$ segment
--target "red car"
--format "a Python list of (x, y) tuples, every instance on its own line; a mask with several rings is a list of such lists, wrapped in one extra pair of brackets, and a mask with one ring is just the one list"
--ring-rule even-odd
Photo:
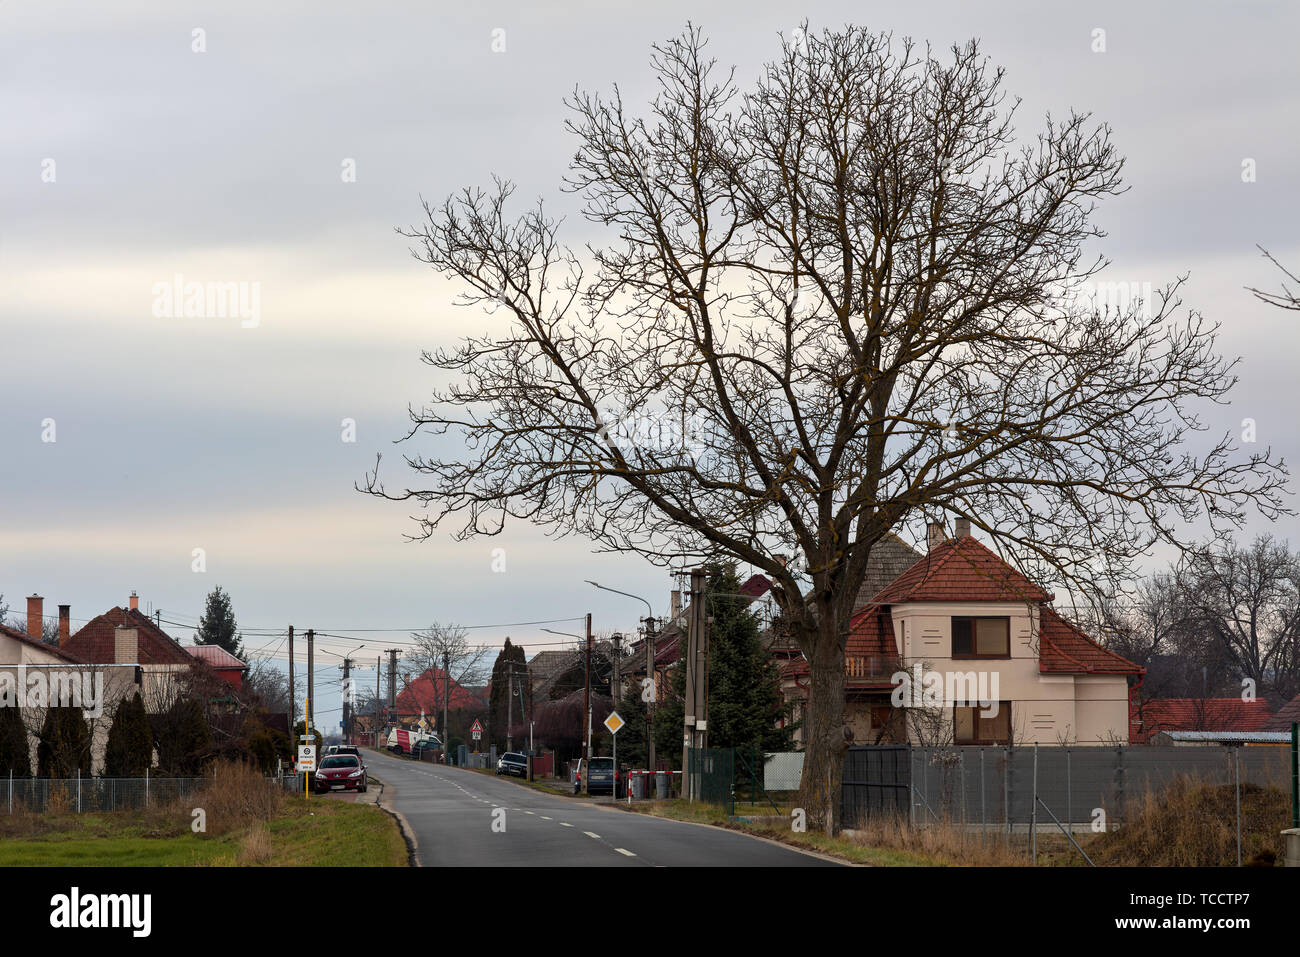
[(314, 789), (318, 792), (333, 790), (356, 790), (363, 793), (367, 790), (366, 769), (357, 755), (342, 755), (336, 754), (324, 756), (314, 776)]

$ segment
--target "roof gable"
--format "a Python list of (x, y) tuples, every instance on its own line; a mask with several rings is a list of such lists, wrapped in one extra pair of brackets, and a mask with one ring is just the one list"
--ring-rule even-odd
[(1266, 726), (1265, 730), (1274, 731), (1290, 731), (1292, 723), (1300, 723), (1300, 695), (1298, 695), (1282, 706), (1270, 719)]
[(978, 601), (997, 602), (1020, 601), (1039, 603), (1051, 600), (1051, 596), (970, 535), (939, 543), (874, 597), (879, 604), (897, 604), (907, 602), (967, 602)]
[(194, 660), (187, 650), (163, 631), (146, 615), (135, 609), (124, 609), (116, 606), (107, 612), (92, 619), (71, 637), (65, 647), (67, 652), (86, 663), (109, 664), (115, 660), (115, 629), (120, 625), (136, 627), (138, 634), (137, 664), (170, 665), (191, 665)]

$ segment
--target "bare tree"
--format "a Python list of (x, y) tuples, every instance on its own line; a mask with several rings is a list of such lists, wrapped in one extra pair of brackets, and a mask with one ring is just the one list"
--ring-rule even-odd
[(462, 284), (465, 303), (489, 303), (501, 334), (482, 333), (423, 357), (452, 380), (412, 413), (412, 436), (452, 434), (464, 443), (450, 458), (406, 456), (425, 487), (389, 493), (374, 467), (362, 490), (426, 505), (417, 534), (426, 537), (451, 518), (458, 538), (498, 534), (510, 517), (589, 538), (599, 550), (633, 552), (673, 566), (723, 553), (762, 571), (811, 670), (801, 801), (813, 826), (835, 831), (844, 747), (844, 650), (852, 608), (873, 547), (890, 531), (965, 515), (1027, 573), (1089, 594), (1100, 571), (1123, 582), (1152, 542), (1175, 542), (1185, 523), (1205, 515), (1214, 527), (1239, 524), (1249, 506), (1280, 515), (1285, 471), (1264, 452), (1241, 458), (1227, 434), (1194, 454), (1183, 441), (1201, 428), (1196, 405), (1223, 398), (1236, 378), (1214, 349), (1216, 327), (1192, 311), (1179, 319), (1178, 281), (1149, 301), (1105, 308), (1076, 295), (1107, 263), (1083, 257), (1096, 201), (1121, 192), (1121, 161), (1105, 128), (1078, 114), (1050, 119), (1029, 143), (1016, 142), (1001, 70), (990, 67), (975, 40), (941, 55), (853, 27), (790, 39), (747, 93), (706, 56), (701, 32), (693, 28), (655, 48), (651, 63), (660, 88), (645, 118), (634, 116), (620, 98), (574, 93), (569, 127), (579, 141), (569, 181), (588, 219), (615, 237), (580, 254), (567, 249), (542, 205), (509, 219), (510, 183), (460, 193), (424, 210), (428, 221), (404, 231), (419, 259)]
[(1288, 699), (1300, 691), (1300, 556), (1291, 552), (1287, 545), (1264, 534), (1245, 547), (1229, 541), (1188, 555), (1181, 570), (1184, 598), (1190, 620), (1216, 645), (1226, 651), (1239, 679), (1246, 678), (1253, 680), (1259, 694), (1269, 691)]
[(459, 686), (482, 684), (491, 666), (492, 648), (469, 645), (467, 629), (453, 623), (441, 623), (434, 621), (426, 631), (413, 634), (416, 643), (408, 658), (421, 672), (432, 670), (442, 673), (443, 688), (441, 693), (443, 712), (440, 728), (445, 749), (448, 739), (450, 689), (453, 681)]

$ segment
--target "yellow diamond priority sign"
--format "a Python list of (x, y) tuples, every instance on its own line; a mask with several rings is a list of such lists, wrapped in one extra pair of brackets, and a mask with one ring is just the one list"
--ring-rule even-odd
[(605, 719), (604, 724), (611, 734), (616, 734), (626, 723), (615, 710)]

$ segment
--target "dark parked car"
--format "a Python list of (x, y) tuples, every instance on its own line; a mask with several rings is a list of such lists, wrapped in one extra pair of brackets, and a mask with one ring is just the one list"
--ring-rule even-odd
[(326, 755), (321, 760), (313, 784), (315, 791), (320, 792), (334, 790), (356, 790), (363, 793), (367, 790), (366, 770), (359, 757), (354, 755), (335, 755)]
[(527, 759), (524, 754), (515, 752), (507, 752), (497, 761), (497, 774), (515, 775), (522, 777), (527, 777)]
[(613, 757), (592, 757), (589, 762), (588, 771), (588, 794), (614, 794), (615, 777)]
[(331, 749), (331, 753), (342, 755), (354, 755), (360, 758), (361, 754), (360, 750), (357, 746), (347, 745), (338, 745)]

